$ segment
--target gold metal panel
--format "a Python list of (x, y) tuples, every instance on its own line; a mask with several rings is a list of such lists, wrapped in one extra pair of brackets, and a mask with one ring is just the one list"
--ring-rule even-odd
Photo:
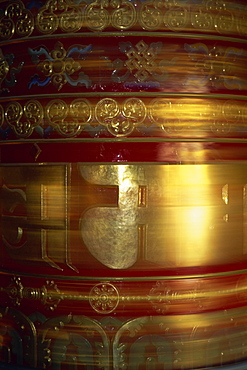
[(0, 171), (2, 180), (1, 201), (2, 242), (1, 255), (5, 257), (6, 251), (9, 258), (2, 257), (2, 266), (8, 267), (11, 260), (31, 266), (38, 265), (62, 271), (64, 268), (85, 273), (94, 266), (105, 269), (157, 270), (170, 268), (200, 266), (209, 266), (243, 262), (246, 258), (247, 245), (246, 236), (246, 210), (247, 168), (246, 163), (204, 164), (173, 165), (169, 164), (99, 164), (95, 164), (1, 166)]
[(67, 172), (66, 166), (41, 165), (37, 166), (21, 166), (4, 166), (0, 168), (2, 187), (1, 194), (2, 248), (4, 247), (10, 257), (15, 260), (21, 262), (38, 262), (45, 261), (51, 266), (59, 268), (57, 264), (67, 260), (66, 254), (67, 248)]
[(104, 204), (95, 206), (86, 210), (80, 220), (81, 237), (91, 254), (107, 267), (118, 269), (126, 269), (138, 263), (139, 266), (148, 262), (157, 267), (170, 267), (203, 266), (241, 261), (246, 251), (245, 220), (245, 199), (246, 165), (238, 164), (216, 164), (181, 165), (149, 164), (129, 165), (124, 164), (104, 165), (80, 165), (81, 176), (90, 183), (105, 186), (118, 186), (118, 203), (110, 207)]

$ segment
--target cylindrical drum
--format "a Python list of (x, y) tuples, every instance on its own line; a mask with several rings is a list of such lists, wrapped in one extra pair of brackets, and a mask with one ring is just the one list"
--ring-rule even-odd
[(10, 0), (0, 4), (0, 217), (1, 221), (0, 264), (0, 364), (4, 369), (93, 370), (139, 370), (246, 369), (247, 354), (247, 72), (247, 6), (245, 0)]

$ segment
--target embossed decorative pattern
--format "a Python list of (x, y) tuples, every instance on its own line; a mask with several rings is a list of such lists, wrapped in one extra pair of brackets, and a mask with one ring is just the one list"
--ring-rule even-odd
[[(39, 138), (68, 137), (127, 137), (132, 134), (143, 137), (150, 136), (168, 137), (172, 135), (181, 136), (190, 134), (195, 137), (228, 137), (232, 135), (241, 137), (245, 136), (247, 131), (246, 120), (247, 105), (246, 101), (228, 100), (212, 100), (176, 98), (115, 98), (91, 99), (87, 98), (67, 99), (58, 99), (22, 100), (0, 105), (1, 113), (1, 139), (11, 137), (11, 130), (14, 134), (13, 138), (26, 138), (35, 136)], [(193, 102), (193, 109), (190, 107)]]
[(132, 1), (124, 0), (96, 0), (89, 3), (85, 1), (67, 1), (47, 0), (43, 2), (36, 1), (31, 3), (24, 1), (17, 0), (9, 4), (4, 1), (3, 12), (0, 22), (0, 35), (3, 41), (15, 36), (22, 37), (34, 36), (36, 32), (42, 35), (49, 35), (57, 32), (64, 33), (72, 33), (90, 31), (102, 32), (108, 30), (118, 30), (125, 31), (133, 30), (156, 31), (195, 32), (237, 35), (238, 36), (246, 36), (246, 24), (244, 14), (246, 7), (241, 1), (221, 1), (203, 0), (199, 3), (192, 3), (176, 0), (169, 1), (141, 0)]
[(247, 40), (247, 4), (242, 0), (11, 0), (2, 0), (0, 8), (0, 324), (0, 364), (51, 370), (99, 369), (110, 370), (150, 370), (243, 369), (247, 356), (247, 269)]
[(0, 53), (0, 108), (3, 113), (1, 120), (0, 134), (2, 140), (14, 140), (20, 138), (66, 138), (79, 137), (83, 138), (132, 137), (168, 137), (172, 135), (179, 137), (246, 137), (246, 103), (247, 80), (245, 70), (247, 58), (246, 44), (241, 42), (203, 40), (196, 42), (179, 37), (175, 41), (170, 36), (164, 39), (154, 36), (151, 43), (149, 38), (144, 36), (139, 39), (132, 35), (124, 37), (116, 36), (110, 43), (100, 44), (100, 38), (94, 34), (83, 39), (83, 43), (75, 43), (75, 39), (66, 38), (61, 41), (50, 39), (43, 43), (36, 40), (23, 39), (20, 45), (15, 39), (10, 43), (2, 43)]

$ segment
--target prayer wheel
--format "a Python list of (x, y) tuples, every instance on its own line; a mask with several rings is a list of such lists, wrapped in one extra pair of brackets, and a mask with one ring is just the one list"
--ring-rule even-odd
[(0, 215), (1, 219), (0, 270), (0, 366), (4, 369), (87, 370), (91, 369), (140, 370), (245, 369), (247, 365), (247, 210), (247, 6), (245, 0), (19, 0), (3, 1), (0, 6), (0, 167), (1, 190)]

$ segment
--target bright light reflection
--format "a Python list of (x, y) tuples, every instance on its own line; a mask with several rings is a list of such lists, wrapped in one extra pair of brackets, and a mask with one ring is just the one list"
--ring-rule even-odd
[(185, 264), (196, 264), (205, 263), (205, 259), (208, 253), (209, 243), (208, 239), (210, 212), (209, 204), (211, 203), (208, 197), (209, 192), (205, 189), (209, 186), (208, 171), (208, 166), (198, 165), (192, 166), (180, 166), (180, 180), (179, 193), (177, 201), (178, 209), (177, 214), (181, 228), (180, 244), (182, 252), (180, 258), (180, 263)]

